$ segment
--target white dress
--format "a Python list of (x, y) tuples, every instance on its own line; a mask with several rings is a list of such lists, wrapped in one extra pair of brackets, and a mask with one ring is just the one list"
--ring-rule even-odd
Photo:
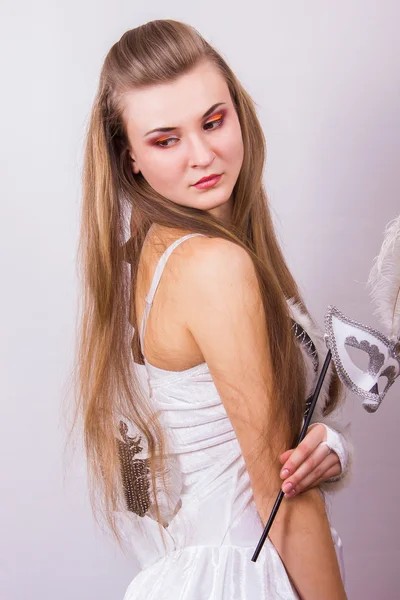
[[(142, 569), (128, 587), (123, 600), (291, 600), (299, 598), (290, 582), (284, 566), (273, 544), (267, 539), (256, 562), (252, 562), (251, 558), (263, 531), (263, 526), (254, 501), (249, 477), (239, 444), (206, 363), (178, 372), (158, 368), (145, 361), (145, 365), (136, 365), (137, 371), (153, 402), (160, 408), (171, 449), (171, 475), (175, 485), (176, 514), (171, 514), (164, 529), (166, 549), (162, 543), (159, 527), (149, 511), (142, 517), (129, 510), (118, 515), (125, 539), (131, 544)], [(176, 240), (165, 252), (158, 263), (146, 302), (140, 333), (142, 348), (145, 329), (151, 307), (166, 261), (176, 246), (197, 233)], [(343, 565), (340, 539), (333, 528), (332, 534), (343, 576)], [(316, 382), (311, 368), (309, 389)]]

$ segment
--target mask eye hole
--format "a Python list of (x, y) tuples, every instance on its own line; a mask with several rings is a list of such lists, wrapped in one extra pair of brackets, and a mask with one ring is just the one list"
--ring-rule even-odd
[(369, 357), (368, 353), (361, 349), (345, 344), (346, 350), (352, 362), (356, 366), (364, 372), (368, 372), (369, 362)]
[(371, 390), (370, 390), (372, 393), (379, 394), (384, 391), (389, 381), (392, 381), (393, 372), (392, 371), (392, 367), (388, 367), (388, 368), (384, 370), (381, 374), (379, 378)]

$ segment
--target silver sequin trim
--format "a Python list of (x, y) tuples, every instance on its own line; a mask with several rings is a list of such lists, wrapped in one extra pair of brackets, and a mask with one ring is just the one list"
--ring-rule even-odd
[(142, 517), (146, 514), (150, 506), (150, 501), (149, 492), (150, 484), (149, 475), (150, 471), (149, 464), (149, 459), (139, 459), (134, 457), (143, 451), (140, 436), (132, 437), (128, 437), (128, 426), (124, 421), (120, 421), (119, 425), (119, 429), (122, 439), (117, 439), (118, 451), (120, 459), (122, 482), (127, 509)]
[(348, 336), (345, 340), (345, 344), (350, 346), (364, 351), (369, 355), (369, 359), (368, 372), (371, 376), (375, 377), (379, 372), (383, 365), (385, 360), (385, 356), (380, 352), (378, 347), (374, 344), (370, 345), (369, 341), (365, 340), (358, 341), (355, 336)]

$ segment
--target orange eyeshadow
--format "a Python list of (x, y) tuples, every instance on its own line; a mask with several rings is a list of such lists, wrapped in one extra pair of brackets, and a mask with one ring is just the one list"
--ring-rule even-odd
[(157, 139), (156, 142), (165, 141), (163, 140), (169, 139), (170, 136), (164, 136), (162, 137)]
[[(206, 121), (208, 123), (220, 120), (224, 115), (224, 113), (220, 113), (215, 115)], [(172, 136), (170, 135), (165, 135), (165, 136), (158, 138), (155, 141), (155, 143), (161, 142), (170, 138)]]
[(208, 120), (207, 122), (210, 122), (221, 119), (223, 116), (223, 114), (221, 113), (216, 115), (215, 115)]

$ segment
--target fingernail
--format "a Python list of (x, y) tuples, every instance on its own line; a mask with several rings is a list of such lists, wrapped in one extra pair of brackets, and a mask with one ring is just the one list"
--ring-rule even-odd
[(286, 498), (291, 498), (296, 495), (296, 492), (295, 487), (293, 490), (286, 494), (285, 495)]
[(283, 485), (282, 489), (285, 494), (289, 494), (294, 488), (292, 484), (293, 483), (288, 482)]
[(289, 470), (287, 469), (283, 469), (281, 472), (280, 476), (283, 480), (284, 479), (289, 475)]

